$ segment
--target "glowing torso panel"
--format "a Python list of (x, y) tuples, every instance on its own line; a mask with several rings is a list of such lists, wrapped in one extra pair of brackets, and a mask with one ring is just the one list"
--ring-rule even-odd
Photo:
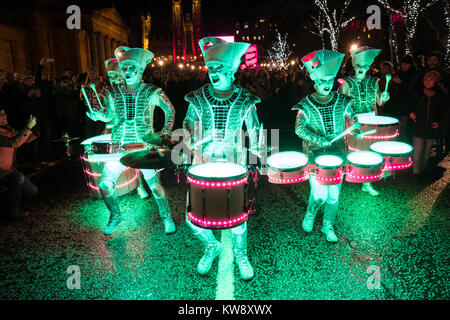
[(207, 85), (187, 94), (185, 98), (190, 104), (184, 123), (184, 127), (191, 132), (192, 137), (197, 141), (209, 136), (213, 138), (203, 146), (202, 155), (205, 158), (225, 159), (228, 160), (232, 159), (239, 163), (239, 156), (242, 151), (242, 129), (245, 122), (253, 147), (257, 140), (257, 131), (259, 127), (255, 104), (260, 101), (260, 99), (241, 88), (236, 86), (231, 96), (225, 99), (219, 99), (211, 95), (210, 85)]
[(353, 111), (358, 114), (372, 112), (376, 110), (377, 86), (377, 79), (372, 77), (367, 78), (361, 81), (358, 81), (351, 77), (347, 77), (345, 80), (348, 86), (348, 95), (354, 99)]
[[(160, 98), (163, 94), (161, 89), (151, 85), (142, 83), (134, 92), (129, 92), (122, 86), (112, 88), (108, 90), (108, 104), (107, 113), (109, 113), (113, 123), (112, 134), (112, 140), (121, 144), (143, 142), (142, 138), (147, 134), (153, 132), (153, 120), (154, 110)], [(165, 129), (170, 128), (173, 123), (173, 110), (162, 103), (162, 107), (166, 115), (166, 124)]]
[[(301, 110), (305, 116), (297, 123), (296, 132), (304, 132), (301, 135), (303, 139), (314, 142), (314, 137), (307, 133), (311, 132), (324, 137), (330, 140), (341, 133), (345, 125), (345, 117), (349, 117), (353, 118), (354, 114), (351, 107), (351, 99), (336, 92), (332, 92), (332, 97), (329, 102), (324, 103), (320, 102), (312, 95), (306, 97), (298, 103), (294, 110)], [(302, 128), (307, 128), (309, 131), (303, 131)]]

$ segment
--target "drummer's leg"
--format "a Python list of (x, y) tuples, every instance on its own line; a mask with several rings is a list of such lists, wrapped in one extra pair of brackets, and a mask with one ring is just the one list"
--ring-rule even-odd
[(333, 227), (339, 204), (339, 198), (342, 184), (336, 185), (328, 186), (328, 193), (324, 209), (323, 224), (322, 231), (326, 236), (326, 237), (329, 242), (337, 242), (337, 238), (334, 231)]
[(143, 175), (145, 180), (148, 184), (151, 190), (159, 209), (160, 215), (163, 221), (165, 228), (165, 234), (171, 234), (175, 233), (176, 229), (175, 225), (171, 217), (170, 209), (169, 208), (165, 194), (164, 188), (160, 185), (159, 176), (156, 170), (143, 169), (141, 171)]
[(360, 189), (364, 192), (366, 192), (373, 196), (378, 196), (379, 194), (380, 193), (376, 190), (374, 188), (371, 183), (372, 182), (367, 182), (362, 184), (362, 189)]
[(110, 212), (110, 219), (108, 225), (105, 227), (104, 232), (105, 235), (111, 235), (114, 231), (117, 225), (122, 221), (123, 217), (122, 217), (115, 188), (116, 182), (119, 177), (126, 167), (117, 161), (110, 161), (105, 163), (99, 185), (99, 188), (106, 205)]
[(145, 186), (146, 182), (141, 172), (138, 176), (139, 181), (139, 185), (137, 189), (138, 193), (141, 198), (141, 199), (145, 199), (149, 197), (149, 196), (146, 190)]
[(302, 224), (303, 229), (307, 232), (311, 232), (313, 228), (314, 220), (319, 209), (325, 202), (327, 198), (327, 192), (328, 194), (327, 186), (322, 185), (318, 184), (314, 176), (310, 176), (309, 180), (310, 182), (310, 194), (308, 204), (307, 211)]
[(215, 259), (220, 255), (222, 251), (222, 247), (219, 241), (217, 241), (212, 231), (213, 230), (204, 229), (196, 226), (191, 223), (186, 214), (186, 223), (191, 229), (194, 235), (202, 242), (205, 247), (205, 251), (203, 256), (200, 260), (197, 267), (197, 272), (201, 275), (206, 275), (210, 270)]
[(251, 280), (254, 276), (254, 272), (252, 267), (248, 259), (247, 254), (247, 222), (237, 227), (232, 228), (232, 239), (235, 256), (235, 261), (239, 268), (240, 272), (241, 279), (246, 280)]

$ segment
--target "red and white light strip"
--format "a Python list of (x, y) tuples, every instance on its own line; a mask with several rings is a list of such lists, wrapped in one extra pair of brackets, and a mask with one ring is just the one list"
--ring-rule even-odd
[(356, 179), (373, 180), (377, 180), (381, 179), (382, 175), (382, 173), (375, 175), (366, 176), (354, 175), (350, 173), (347, 173), (347, 175), (351, 177)]
[(395, 164), (390, 166), (386, 166), (385, 165), (384, 170), (390, 171), (388, 170), (399, 170), (406, 169), (411, 167), (413, 163), (413, 161), (411, 161), (406, 164), (399, 165)]
[(271, 177), (269, 175), (269, 181), (275, 182), (278, 183), (285, 183), (285, 184), (302, 182), (308, 180), (309, 176), (309, 174), (304, 174), (306, 175), (293, 179), (283, 179)]
[(246, 221), (248, 218), (248, 213), (243, 213), (241, 216), (234, 219), (229, 219), (220, 221), (216, 220), (201, 219), (196, 217), (191, 213), (188, 213), (188, 218), (192, 221), (204, 227), (230, 227), (234, 225), (243, 221)]
[(339, 177), (327, 178), (323, 178), (319, 176), (316, 174), (315, 176), (317, 180), (328, 182), (331, 182), (342, 181), (343, 177), (343, 175), (342, 173)]
[[(136, 173), (134, 177), (130, 180), (120, 185), (118, 185), (114, 188), (119, 189), (125, 187), (136, 181), (136, 180), (138, 177), (138, 173)], [(98, 191), (99, 191), (99, 188), (100, 187), (92, 185), (89, 181), (88, 186), (92, 189)]]
[(248, 182), (248, 177), (238, 180), (233, 181), (217, 182), (213, 182), (198, 180), (188, 177), (187, 179), (188, 183), (201, 186), (204, 187), (214, 187), (219, 188), (237, 186)]

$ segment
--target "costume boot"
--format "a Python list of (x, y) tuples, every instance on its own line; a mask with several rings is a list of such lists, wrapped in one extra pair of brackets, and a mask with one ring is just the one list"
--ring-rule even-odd
[(110, 212), (110, 219), (107, 225), (104, 230), (104, 235), (108, 236), (112, 234), (115, 230), (117, 226), (123, 219), (123, 217), (120, 210), (117, 195), (115, 191), (112, 195), (107, 196), (103, 196), (106, 205)]
[(379, 192), (375, 190), (370, 182), (366, 183), (363, 183), (362, 190), (364, 192), (366, 192), (373, 196), (378, 196), (379, 194)]
[(201, 230), (196, 232), (195, 236), (203, 243), (205, 247), (205, 251), (203, 256), (200, 260), (197, 267), (197, 272), (203, 276), (207, 274), (211, 268), (214, 261), (221, 253), (223, 249), (220, 243), (216, 240), (212, 231), (210, 230)]
[(251, 265), (247, 256), (247, 229), (242, 233), (238, 233), (232, 232), (232, 240), (234, 249), (234, 253), (235, 261), (239, 268), (240, 272), (241, 279), (247, 281), (253, 279), (254, 275), (254, 271)]
[(335, 242), (339, 241), (334, 231), (333, 225), (336, 216), (339, 203), (340, 202), (336, 202), (332, 204), (326, 202), (324, 209), (323, 226), (321, 231), (326, 235), (326, 238), (328, 242)]
[(176, 231), (176, 227), (171, 217), (170, 210), (166, 199), (165, 196), (163, 196), (159, 198), (155, 195), (155, 200), (158, 206), (160, 214), (161, 217), (164, 225), (166, 235), (174, 234)]

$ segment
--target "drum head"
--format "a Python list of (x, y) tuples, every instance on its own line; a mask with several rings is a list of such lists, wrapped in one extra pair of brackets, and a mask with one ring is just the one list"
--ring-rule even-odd
[(358, 120), (361, 124), (372, 125), (386, 125), (386, 126), (398, 124), (399, 120), (395, 118), (391, 117), (382, 116), (370, 115), (360, 115), (358, 116)]
[(233, 163), (225, 162), (209, 162), (211, 163), (206, 163), (195, 165), (188, 169), (187, 175), (192, 178), (200, 180), (211, 181), (219, 181), (236, 180), (244, 178), (248, 175), (248, 171), (246, 167), (242, 165)]
[(318, 167), (329, 168), (338, 168), (343, 165), (344, 161), (341, 157), (334, 155), (323, 155), (316, 157), (314, 162)]
[(378, 142), (371, 144), (370, 149), (372, 151), (380, 154), (384, 156), (405, 156), (411, 154), (414, 148), (410, 145), (405, 143), (394, 141), (380, 141), (382, 142)]
[(93, 137), (86, 140), (81, 143), (83, 145), (90, 145), (94, 142), (103, 142), (101, 143), (107, 142), (111, 142), (112, 136), (111, 134), (105, 134), (107, 135), (102, 135)]
[(353, 152), (347, 155), (347, 162), (353, 165), (361, 167), (375, 167), (383, 164), (384, 159), (382, 156), (377, 153), (369, 151), (356, 151), (358, 152)]
[(303, 168), (309, 163), (308, 158), (305, 154), (298, 152), (280, 152), (269, 157), (267, 161), (267, 165), (272, 169), (279, 171), (286, 171), (284, 172), (295, 171)]

